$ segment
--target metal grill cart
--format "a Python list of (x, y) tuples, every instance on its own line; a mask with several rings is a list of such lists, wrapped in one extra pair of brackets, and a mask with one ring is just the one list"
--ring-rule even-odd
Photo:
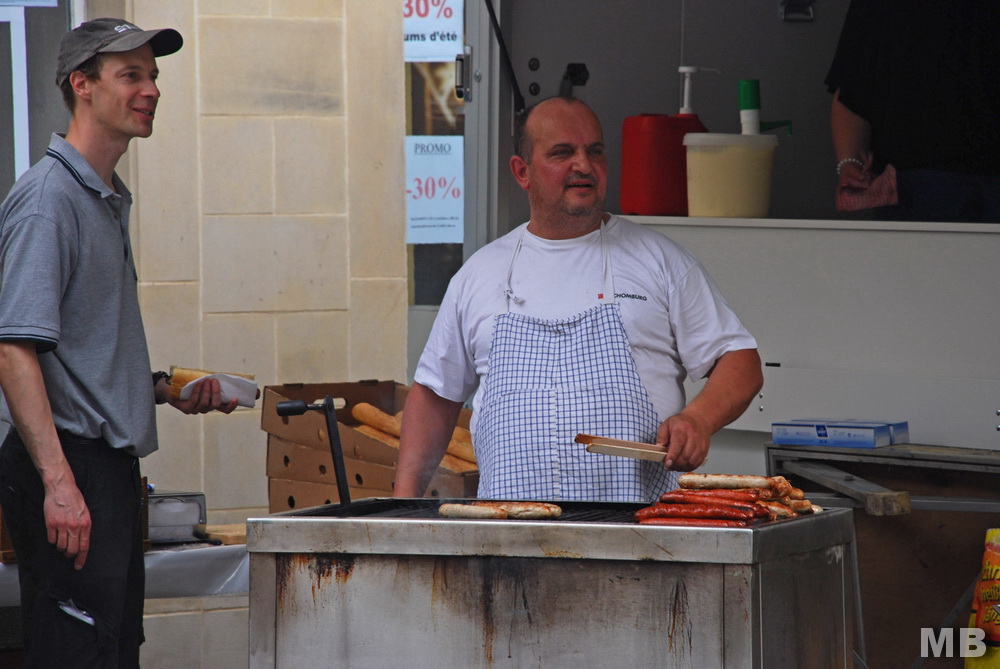
[(368, 499), (342, 509), (333, 505), (248, 520), (248, 549), (251, 556), (250, 639), (252, 668), (325, 666), (490, 667), (575, 667), (644, 666), (690, 668), (854, 667), (855, 638), (852, 511), (839, 509), (747, 529), (639, 527), (630, 516), (640, 505), (611, 503), (563, 503), (564, 517), (554, 521), (498, 521), (442, 519), (435, 513), (439, 500)]
[[(374, 498), (353, 502), (342, 485), (341, 503), (248, 519), (247, 549), (250, 554), (250, 668), (289, 667), (586, 667), (639, 666), (700, 669), (845, 668), (854, 666), (857, 625), (852, 512), (845, 508), (745, 528), (641, 527), (632, 518), (640, 503), (559, 502), (565, 513), (555, 521), (442, 519), (436, 511), (442, 500)], [(324, 404), (281, 403), (276, 410), (285, 416), (321, 409), (334, 426), (333, 403), (329, 396)], [(344, 466), (336, 430), (328, 429), (335, 468)]]

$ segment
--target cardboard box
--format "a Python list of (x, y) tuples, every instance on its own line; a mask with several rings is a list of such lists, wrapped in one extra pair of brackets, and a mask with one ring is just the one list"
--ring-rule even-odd
[[(358, 424), (351, 414), (351, 408), (361, 402), (367, 402), (392, 415), (402, 410), (409, 387), (392, 381), (361, 381), (323, 384), (288, 384), (264, 387), (261, 426), (268, 434), (268, 476), (273, 480), (308, 483), (295, 498), (296, 508), (302, 508), (303, 502), (319, 500), (318, 504), (337, 503), (336, 480), (328, 439), (325, 414), (321, 411), (307, 411), (304, 415), (283, 417), (277, 415), (276, 404), (288, 400), (302, 400), (312, 404), (322, 403), (326, 396), (343, 399), (346, 405), (336, 411), (339, 432), (352, 500), (375, 496), (391, 496), (398, 449), (353, 429)], [(428, 488), (427, 496), (446, 498), (468, 498), (477, 496), (478, 471), (458, 473), (439, 467)], [(281, 483), (270, 506), (288, 510), (289, 483)], [(471, 412), (463, 408), (457, 424), (467, 429)], [(330, 487), (319, 490), (316, 485)]]
[[(305, 481), (269, 478), (268, 482), (269, 494), (269, 513), (273, 513), (339, 503), (340, 499), (337, 486)], [(390, 497), (380, 491), (349, 487), (352, 500), (379, 497)]]
[[(267, 477), (271, 478), (304, 481), (336, 486), (336, 473), (333, 466), (332, 454), (327, 450), (318, 450), (287, 441), (273, 435), (268, 435)], [(384, 496), (391, 496), (395, 472), (394, 467), (352, 458), (345, 457), (345, 468), (349, 487), (364, 488), (380, 491)]]
[(837, 418), (807, 418), (803, 419), (795, 419), (783, 422), (791, 423), (818, 424), (835, 424), (839, 425), (864, 424), (884, 424), (888, 426), (890, 437), (890, 444), (902, 444), (910, 442), (910, 436), (909, 432), (908, 421), (887, 421), (879, 419)]
[(856, 419), (847, 418), (843, 419), (799, 419), (787, 422), (802, 422), (815, 423), (820, 422), (846, 424), (855, 424), (859, 423), (874, 424), (884, 424), (888, 426), (890, 437), (890, 444), (901, 444), (910, 442), (910, 436), (909, 432), (908, 421), (888, 421), (872, 419)]
[(891, 445), (890, 427), (885, 423), (869, 423), (857, 421), (815, 421), (800, 419), (798, 420), (772, 423), (772, 443), (783, 445), (832, 446), (859, 448), (874, 448)]

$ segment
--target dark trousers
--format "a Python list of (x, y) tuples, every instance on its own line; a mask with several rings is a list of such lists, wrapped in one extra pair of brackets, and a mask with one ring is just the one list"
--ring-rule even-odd
[(931, 170), (897, 170), (898, 205), (874, 209), (876, 219), (881, 220), (942, 222), (977, 222), (1000, 223), (1000, 175), (981, 175)]
[(60, 434), (63, 450), (91, 515), (92, 526), (89, 553), (83, 569), (75, 570), (72, 562), (48, 542), (43, 509), (44, 493), (42, 482), (19, 436), (12, 429), (0, 450), (0, 505), (18, 560), (26, 666), (47, 669), (115, 669), (139, 667), (139, 648), (143, 640), (144, 569), (141, 520), (141, 479), (137, 458), (107, 445), (103, 440), (84, 440)]

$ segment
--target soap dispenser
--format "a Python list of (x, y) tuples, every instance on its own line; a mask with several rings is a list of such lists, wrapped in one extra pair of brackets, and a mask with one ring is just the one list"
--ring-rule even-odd
[(623, 123), (620, 207), (623, 214), (659, 216), (686, 216), (688, 212), (686, 150), (683, 143), (684, 136), (689, 133), (707, 133), (708, 129), (694, 112), (691, 103), (692, 75), (700, 71), (719, 71), (708, 68), (682, 66), (677, 69), (682, 76), (682, 104), (678, 114), (643, 114), (626, 118)]

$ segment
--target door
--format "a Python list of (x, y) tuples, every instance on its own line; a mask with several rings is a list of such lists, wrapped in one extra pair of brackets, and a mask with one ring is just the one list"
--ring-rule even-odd
[[(451, 57), (426, 60), (420, 55), (406, 62), (407, 102), (407, 199), (410, 302), (408, 318), (408, 382), (412, 382), (413, 374), (450, 278), (473, 252), (496, 237), (497, 206), (496, 149), (497, 78), (498, 68), (484, 0), (404, 0), (404, 53), (411, 54), (406, 42), (430, 39), (437, 32), (451, 32), (446, 19), (463, 15)], [(450, 231), (444, 242), (431, 235), (412, 235), (416, 219), (422, 218), (419, 208), (430, 204), (430, 217), (446, 218)], [(459, 145), (462, 153), (444, 169), (426, 160), (427, 155), (449, 149), (456, 152)], [(456, 69), (463, 74), (466, 86), (460, 94), (456, 93)], [(411, 153), (418, 142), (423, 145), (420, 157)], [(456, 67), (457, 55), (463, 55), (462, 63)], [(425, 19), (426, 26), (414, 19)]]
[(67, 0), (0, 0), (0, 98), (3, 102), (0, 106), (0, 200), (7, 193), (20, 174), (44, 155), (52, 132), (65, 132), (69, 116), (55, 82), (56, 61), (61, 37), (71, 24), (71, 3)]

